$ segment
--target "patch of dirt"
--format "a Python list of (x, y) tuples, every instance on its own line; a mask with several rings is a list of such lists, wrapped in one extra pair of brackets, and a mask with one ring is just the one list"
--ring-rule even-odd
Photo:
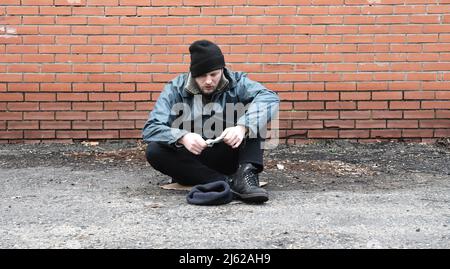
[[(391, 142), (363, 144), (340, 140), (325, 140), (310, 144), (300, 145), (279, 145), (276, 149), (265, 151), (265, 168), (260, 176), (261, 180), (269, 182), (267, 189), (272, 190), (279, 190), (302, 189), (308, 190), (349, 189), (390, 189), (405, 185), (405, 180), (409, 186), (423, 183), (420, 175), (446, 176), (450, 175), (450, 139), (443, 139), (434, 144), (427, 144)], [(133, 173), (146, 176), (151, 169), (145, 158), (145, 143), (132, 141), (110, 141), (97, 144), (89, 142), (68, 144), (0, 144), (0, 168), (21, 168), (43, 166), (57, 167), (66, 166), (82, 169), (94, 170), (125, 169)], [(159, 184), (162, 179), (149, 178), (149, 184)]]
[(141, 163), (146, 162), (145, 153), (146, 145), (141, 142), (137, 142), (135, 147), (129, 148), (123, 148), (112, 150), (102, 148), (96, 144), (84, 144), (89, 147), (96, 150), (77, 152), (64, 152), (63, 155), (69, 158), (73, 158), (78, 161), (82, 161), (86, 159), (90, 159), (94, 162), (104, 164), (122, 162), (133, 164)]
[(261, 177), (271, 179), (271, 186), (275, 189), (298, 188), (315, 190), (340, 189), (344, 188), (361, 189), (390, 189), (402, 186), (412, 186), (416, 184), (422, 184), (420, 175), (426, 174), (446, 176), (450, 175), (450, 148), (444, 147), (440, 144), (429, 144), (389, 142), (365, 144), (349, 142), (344, 140), (336, 141), (323, 140), (313, 144), (301, 145), (281, 145), (275, 150), (266, 153), (266, 168)]
[(341, 161), (337, 160), (328, 161), (316, 160), (299, 160), (295, 162), (291, 162), (289, 159), (276, 161), (277, 160), (270, 159), (265, 162), (266, 169), (271, 170), (277, 169), (295, 172), (304, 172), (309, 171), (322, 174), (327, 174), (333, 176), (372, 176), (377, 173), (370, 167), (364, 165), (356, 164), (345, 163)]

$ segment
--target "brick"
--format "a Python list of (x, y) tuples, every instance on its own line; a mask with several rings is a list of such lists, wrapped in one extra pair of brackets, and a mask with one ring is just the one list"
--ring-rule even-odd
[(150, 100), (151, 96), (150, 93), (121, 93), (120, 96), (120, 100), (123, 101), (141, 101)]
[(369, 137), (376, 138), (400, 138), (401, 136), (401, 130), (371, 130), (371, 136)]
[(386, 120), (356, 120), (356, 128), (359, 129), (364, 129), (381, 128), (386, 128)]
[(89, 53), (87, 62), (92, 62), (99, 63), (97, 62), (105, 63), (118, 62), (120, 58), (120, 56), (119, 55), (111, 54), (95, 55), (97, 54), (90, 54)]
[(20, 64), (14, 65), (16, 64), (12, 64), (8, 66), (8, 72), (13, 73), (17, 73), (28, 72), (30, 73), (39, 72), (40, 68), (41, 67), (37, 64)]
[(9, 53), (17, 53), (26, 54), (24, 53), (31, 54), (35, 54), (39, 52), (38, 49), (40, 48), (36, 45), (6, 45), (6, 52)]
[(418, 121), (416, 120), (388, 120), (387, 123), (387, 128), (410, 128), (408, 129), (414, 128), (418, 128)]
[(88, 97), (89, 101), (119, 101), (119, 93), (89, 93)]
[(382, 109), (387, 109), (388, 107), (388, 102), (378, 101), (359, 101), (358, 104), (358, 109), (360, 110), (364, 110), (371, 109), (369, 110)]
[(152, 110), (154, 108), (155, 104), (155, 102), (136, 102), (135, 110), (139, 111), (140, 110), (146, 110), (144, 111)]
[(296, 129), (322, 129), (323, 127), (323, 121), (319, 120), (304, 120), (300, 121), (298, 120), (294, 120), (293, 123), (293, 128)]
[[(150, 74), (122, 74), (122, 79), (121, 77), (122, 82), (126, 83), (133, 82), (151, 82), (151, 78), (152, 78)], [(187, 68), (183, 69), (186, 70), (186, 69)]]
[(309, 92), (308, 95), (308, 100), (339, 100), (339, 93), (335, 92)]
[(71, 84), (65, 83), (41, 83), (40, 86), (40, 91), (43, 92), (66, 92), (71, 91)]
[[(0, 78), (0, 82), (21, 82), (23, 80), (23, 76), (20, 74), (2, 74), (2, 76)], [(11, 85), (16, 85), (12, 88), (16, 88), (14, 87), (20, 84), (16, 83), (13, 83), (15, 84), (8, 84)], [(9, 89), (9, 86), (8, 87)]]
[(279, 114), (279, 118), (282, 119), (287, 119), (291, 120), (298, 119), (305, 119), (307, 118), (307, 114), (306, 112), (298, 111), (280, 111)]
[(392, 109), (398, 109), (402, 110), (413, 109), (419, 109), (420, 105), (420, 102), (412, 101), (391, 101), (389, 105), (389, 108)]
[(112, 119), (117, 120), (118, 118), (118, 113), (116, 112), (109, 112), (101, 111), (97, 112), (88, 112), (88, 120), (105, 120), (109, 119), (110, 120)]
[(20, 131), (4, 131), (0, 130), (0, 139), (22, 139), (23, 137), (23, 131), (19, 130)]
[(368, 111), (340, 111), (340, 119), (366, 119), (370, 118), (370, 112)]
[(35, 63), (50, 62), (54, 62), (55, 60), (55, 56), (51, 54), (24, 54), (22, 58), (23, 63), (24, 62)]
[[(449, 119), (450, 117), (450, 110), (437, 110), (436, 113), (436, 118), (438, 118)], [(429, 118), (434, 118), (432, 117), (431, 117)]]
[(88, 97), (87, 93), (57, 93), (57, 100), (60, 101), (86, 101), (88, 100), (87, 95)]
[(56, 57), (55, 58), (54, 62), (61, 62), (65, 63), (69, 62), (74, 63), (82, 63), (87, 62), (87, 55), (71, 55), (61, 54), (63, 55), (58, 54), (54, 56)]
[(355, 109), (356, 107), (356, 103), (354, 102), (343, 102), (336, 101), (332, 102), (326, 102), (326, 109), (336, 110), (351, 109)]
[(1, 4), (2, 5), (19, 5), (21, 4), (21, 0), (3, 0)]
[(437, 92), (436, 93), (436, 99), (441, 99), (446, 100), (450, 99), (450, 91), (439, 91)]
[(117, 131), (106, 130), (98, 131), (89, 130), (88, 133), (88, 138), (91, 139), (115, 139), (119, 138), (119, 131), (115, 130)]
[(63, 64), (45, 64), (41, 65), (41, 72), (46, 73), (51, 73), (68, 72), (72, 72), (72, 67), (71, 65)]
[(21, 120), (22, 118), (22, 112), (14, 112), (4, 111), (0, 111), (0, 120)]
[[(107, 91), (107, 88), (114, 88), (113, 84), (106, 84), (109, 82), (119, 82), (120, 80), (120, 75), (118, 74), (92, 74), (87, 76), (88, 78), (87, 80), (91, 82), (105, 82), (105, 91)], [(128, 85), (120, 87), (122, 89), (129, 89), (131, 92), (131, 88), (134, 88), (134, 85)]]
[(403, 95), (402, 92), (373, 92), (372, 95), (372, 100), (399, 100), (403, 99)]
[(104, 90), (103, 86), (105, 86), (101, 83), (74, 83), (72, 87), (74, 92), (89, 92), (89, 95), (94, 94), (90, 92), (101, 92)]
[(450, 120), (448, 119), (437, 119), (435, 120), (419, 120), (419, 124), (420, 128), (450, 128)]
[(60, 110), (61, 111), (66, 111), (71, 109), (71, 103), (69, 102), (43, 102), (41, 103), (40, 104), (40, 110), (46, 111), (50, 110), (52, 111), (56, 111)]
[(119, 119), (125, 120), (123, 119), (134, 120), (147, 120), (148, 116), (148, 112), (146, 111), (120, 111), (119, 114)]
[(307, 100), (307, 93), (305, 92), (283, 92), (279, 93), (280, 100)]
[[(205, 16), (220, 16), (233, 15), (233, 9), (232, 8), (220, 7), (203, 7), (201, 10), (201, 14)], [(234, 15), (258, 15), (256, 14), (239, 14), (234, 11), (235, 13)], [(259, 14), (263, 14), (264, 13), (264, 9), (262, 7), (261, 9), (260, 9), (262, 13)]]
[(433, 137), (433, 130), (429, 129), (412, 130), (404, 129), (406, 130), (402, 130), (402, 137), (415, 137), (420, 138), (429, 137)]
[(421, 88), (424, 90), (448, 90), (448, 82), (429, 82), (423, 81), (425, 82), (422, 82), (423, 87)]
[(23, 115), (23, 119), (26, 120), (53, 120), (55, 119), (55, 115), (54, 112), (24, 112)]
[(336, 119), (340, 116), (339, 115), (338, 111), (311, 111), (309, 112), (308, 113), (308, 119)]
[[(131, 138), (136, 139), (140, 139), (142, 138), (142, 134), (141, 130), (119, 130), (120, 139), (121, 138), (126, 138), (130, 139)], [(141, 128), (140, 126), (139, 128)]]
[(443, 137), (447, 138), (450, 137), (450, 129), (446, 128), (448, 129), (436, 129), (434, 132), (434, 137)]
[(72, 129), (80, 129), (84, 130), (95, 129), (102, 129), (103, 126), (102, 121), (92, 121), (88, 120), (86, 121), (73, 121), (72, 124)]
[(355, 91), (356, 89), (356, 83), (349, 82), (347, 83), (338, 83), (329, 82), (325, 83), (325, 90), (330, 91)]
[(355, 121), (353, 120), (325, 120), (324, 123), (324, 127), (327, 128), (336, 128), (343, 129), (341, 128), (351, 129), (355, 128)]
[[(118, 25), (119, 23), (119, 19), (120, 17), (115, 16), (117, 17), (88, 17), (88, 24), (91, 25)], [(120, 22), (121, 25), (127, 24), (125, 19), (129, 18), (127, 17), (122, 17), (123, 19), (124, 20)], [(148, 19), (142, 18), (139, 19), (144, 20), (148, 21)]]
[(25, 101), (56, 101), (56, 95), (53, 93), (26, 93), (25, 96)]
[(39, 52), (42, 53), (70, 53), (70, 46), (68, 45), (46, 45), (44, 46), (39, 46)]
[(111, 110), (115, 111), (126, 110), (131, 110), (129, 111), (135, 110), (135, 106), (134, 102), (105, 102), (104, 106), (104, 110)]
[(53, 74), (24, 74), (23, 79), (24, 82), (51, 82), (55, 80), (55, 75)]
[(111, 91), (118, 92), (124, 92), (135, 91), (135, 84), (130, 84), (132, 83), (126, 84), (122, 83), (120, 84), (110, 83), (106, 83), (105, 86), (105, 91), (107, 92)]
[(0, 96), (0, 102), (13, 101), (24, 101), (24, 97), (22, 93), (1, 93)]
[(76, 102), (72, 103), (72, 109), (78, 111), (96, 111), (103, 110), (103, 103), (101, 102)]
[[(435, 92), (431, 91), (429, 92), (405, 92), (404, 94), (404, 98), (405, 100), (410, 99), (417, 99), (421, 100), (426, 99), (433, 99), (435, 98)], [(439, 98), (436, 95), (436, 97), (438, 100)]]
[(39, 8), (36, 6), (30, 7), (32, 6), (24, 6), (18, 7), (10, 6), (5, 8), (8, 15), (35, 15), (39, 14)]
[(73, 0), (69, 1), (65, 0), (54, 0), (54, 4), (57, 6), (82, 6), (86, 5), (87, 1), (88, 0)]
[(338, 138), (338, 131), (336, 130), (309, 130), (308, 133), (308, 138)]
[[(431, 118), (435, 118), (435, 112), (432, 110), (418, 110), (416, 111), (406, 111), (403, 113), (405, 119), (414, 119)], [(436, 117), (439, 118), (437, 111), (436, 113)]]
[[(402, 90), (422, 90), (421, 83), (419, 82), (389, 82), (389, 90), (395, 91)], [(419, 79), (421, 78), (417, 78), (415, 79)]]
[(371, 96), (372, 95), (368, 92), (341, 92), (340, 95), (340, 100), (370, 100)]
[(57, 111), (55, 115), (55, 119), (58, 120), (85, 120), (87, 119), (86, 112), (82, 112), (66, 111)]
[(39, 103), (35, 102), (11, 102), (7, 104), (7, 106), (8, 110), (13, 111), (34, 111), (39, 110)]
[(346, 138), (344, 139), (353, 138), (369, 138), (370, 136), (370, 131), (368, 130), (339, 130), (339, 138)]
[(24, 138), (27, 139), (54, 139), (55, 137), (55, 131), (53, 130), (25, 130), (24, 133)]
[(69, 121), (41, 121), (40, 124), (40, 129), (60, 130), (63, 129), (71, 129), (71, 122)]
[(104, 128), (107, 129), (134, 129), (135, 127), (135, 122), (133, 121), (120, 120), (116, 120), (114, 121), (104, 121)]
[(34, 129), (39, 129), (39, 122), (37, 121), (8, 121), (7, 126), (8, 124), (8, 130), (17, 130)]
[(56, 133), (56, 138), (62, 139), (66, 138), (71, 139), (83, 139), (87, 138), (87, 131), (81, 130), (83, 131), (79, 131), (67, 130), (63, 131), (57, 130)]
[(325, 106), (324, 107), (324, 102), (313, 102), (307, 101), (309, 102), (295, 102), (294, 104), (294, 108), (297, 110), (323, 110)]
[(401, 119), (403, 114), (402, 111), (398, 111), (380, 110), (375, 110), (373, 111), (372, 112), (372, 118), (375, 119)]

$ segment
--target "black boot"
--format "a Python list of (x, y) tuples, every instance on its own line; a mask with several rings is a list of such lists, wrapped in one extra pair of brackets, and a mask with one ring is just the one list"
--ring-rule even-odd
[(250, 203), (265, 203), (268, 199), (268, 192), (264, 189), (259, 186), (259, 180), (258, 176), (257, 169), (254, 165), (250, 163), (240, 165), (237, 171), (231, 178), (230, 186), (233, 193), (234, 197), (245, 202)]

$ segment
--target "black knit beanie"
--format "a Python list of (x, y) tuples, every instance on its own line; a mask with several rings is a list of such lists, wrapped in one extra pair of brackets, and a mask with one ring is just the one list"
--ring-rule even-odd
[(225, 62), (224, 57), (219, 47), (215, 44), (210, 41), (206, 40), (198, 40), (191, 44), (189, 48), (190, 53), (191, 57), (190, 71), (192, 76), (196, 77), (214, 70), (220, 69), (225, 66)]
[(197, 185), (193, 187), (186, 197), (188, 203), (198, 205), (217, 205), (226, 204), (232, 201), (233, 195), (231, 190), (229, 184), (223, 181), (215, 181), (210, 183)]

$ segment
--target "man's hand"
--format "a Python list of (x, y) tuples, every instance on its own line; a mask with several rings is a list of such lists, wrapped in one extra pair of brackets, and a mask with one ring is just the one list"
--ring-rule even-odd
[(223, 140), (225, 143), (233, 148), (235, 148), (239, 147), (243, 140), (245, 136), (246, 132), (246, 127), (239, 125), (238, 126), (226, 128), (222, 133), (220, 136), (224, 138)]
[(195, 133), (189, 133), (185, 135), (180, 139), (179, 138), (179, 143), (183, 144), (186, 149), (192, 153), (196, 155), (200, 155), (203, 150), (207, 147), (207, 145), (204, 139), (199, 135)]

